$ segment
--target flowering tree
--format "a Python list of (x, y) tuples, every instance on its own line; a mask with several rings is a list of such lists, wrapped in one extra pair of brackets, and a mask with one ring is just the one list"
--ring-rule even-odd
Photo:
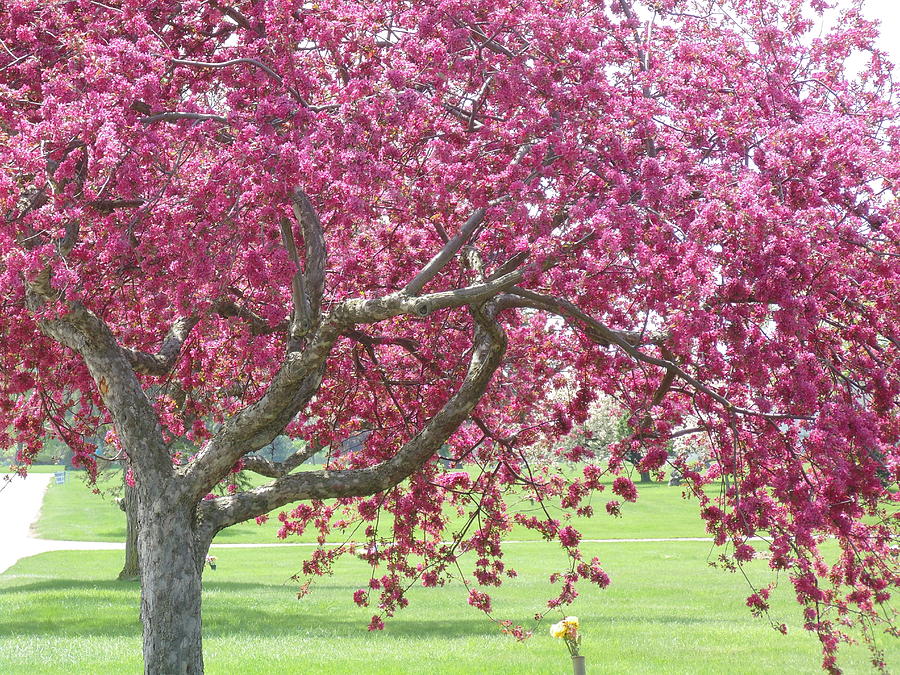
[[(362, 518), (372, 539), (378, 510), (390, 512), (392, 546), (371, 547), (364, 556), (391, 571), (355, 596), (362, 605), (379, 589), (380, 616), (403, 605), (404, 579), (443, 583), (462, 549), (478, 552), (470, 603), (489, 610), (485, 587), (501, 582), (500, 536), (516, 521), (560, 541), (572, 558), (555, 605), (574, 598), (577, 578), (607, 584), (599, 561), (582, 559), (577, 531), (555, 518), (508, 512), (502, 497), (509, 487), (587, 516), (589, 499), (634, 451), (647, 471), (666, 464), (670, 439), (693, 432), (707, 435), (719, 461), (706, 473), (677, 466), (698, 497), (709, 531), (739, 565), (765, 537), (774, 569), (786, 571), (830, 668), (848, 621), (872, 629), (897, 579), (889, 509), (898, 477), (898, 206), (898, 110), (891, 101), (890, 66), (872, 45), (877, 30), (854, 9), (821, 34), (813, 30), (824, 0), (582, 0), (320, 0), (141, 0), (6, 0), (0, 8), (0, 327), (0, 446), (20, 442), (25, 463), (49, 428), (75, 450), (77, 463), (92, 469), (95, 435), (104, 432), (129, 458), (139, 521), (145, 661), (148, 672), (201, 672), (200, 577), (210, 540), (223, 528), (300, 500), (305, 502), (284, 517), (284, 533)], [(602, 392), (626, 403), (632, 431), (602, 463), (582, 453), (583, 473), (565, 479), (528, 462), (528, 445), (569, 431)], [(441, 506), (473, 497), (481, 518), (453, 542)], [(245, 467), (273, 476), (268, 485), (213, 496), (211, 489)], [(281, 434), (312, 441), (280, 464), (255, 453)], [(319, 446), (333, 449), (326, 470), (292, 472)], [(437, 452), (487, 468), (482, 474), (444, 471)], [(723, 475), (731, 476), (728, 492), (711, 499), (700, 488)], [(618, 475), (611, 489), (624, 499), (637, 498), (630, 479)], [(306, 565), (321, 572), (340, 549), (322, 549)], [(768, 587), (748, 599), (753, 611), (765, 611)], [(825, 537), (837, 543), (837, 557), (818, 550)], [(574, 395), (562, 400), (551, 392), (574, 384)], [(173, 442), (187, 438), (194, 449), (175, 453)]]

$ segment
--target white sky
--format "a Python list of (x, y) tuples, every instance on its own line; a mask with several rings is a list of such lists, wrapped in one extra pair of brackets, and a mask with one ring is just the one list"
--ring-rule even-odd
[(863, 14), (869, 18), (881, 20), (879, 46), (891, 55), (891, 59), (895, 65), (895, 72), (900, 61), (900, 0), (864, 0)]

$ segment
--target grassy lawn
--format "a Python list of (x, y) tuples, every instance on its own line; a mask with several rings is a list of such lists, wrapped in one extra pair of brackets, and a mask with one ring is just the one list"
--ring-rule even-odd
[[(617, 497), (606, 490), (594, 498), (595, 518), (575, 520), (575, 525), (587, 539), (695, 537), (707, 536), (698, 514), (697, 499), (682, 499), (682, 489), (659, 483), (638, 486), (640, 497), (636, 503), (623, 503), (621, 519), (607, 516), (604, 506), (607, 500)], [(41, 538), (86, 541), (125, 541), (125, 518), (110, 494), (95, 495), (80, 479), (78, 472), (69, 472), (66, 484), (50, 484), (40, 518), (35, 528)], [(223, 530), (216, 538), (217, 543), (271, 543), (279, 541), (276, 535), (280, 525), (275, 511), (263, 526), (251, 521)], [(518, 526), (510, 535), (511, 539), (540, 540), (539, 534)], [(309, 532), (300, 537), (292, 537), (288, 541), (315, 541), (315, 532)], [(100, 483), (104, 490), (112, 489), (121, 478), (111, 477), (108, 483)]]
[[(65, 470), (65, 465), (39, 465), (35, 464), (28, 467), (28, 473), (53, 473)], [(0, 473), (9, 473), (9, 466), (0, 464)]]
[[(339, 564), (334, 576), (316, 581), (308, 595), (298, 600), (288, 577), (299, 568), (299, 551), (283, 549), (218, 550), (218, 570), (206, 572), (204, 604), (205, 655), (208, 673), (565, 673), (570, 666), (563, 645), (548, 635), (548, 621), (541, 625), (532, 639), (520, 644), (498, 632), (496, 626), (466, 604), (461, 586), (412, 590), (410, 606), (388, 622), (386, 631), (372, 634), (364, 629), (371, 612), (354, 606), (349, 596), (368, 575), (364, 563), (351, 559)], [(581, 617), (588, 668), (594, 673), (819, 673), (817, 640), (793, 625), (797, 614), (786, 592), (774, 602), (773, 618), (792, 626), (787, 636), (778, 635), (765, 620), (751, 618), (742, 601), (748, 590), (742, 577), (706, 567), (709, 545), (700, 542), (594, 544), (585, 548), (605, 561), (614, 583), (604, 591), (586, 588), (570, 612)], [(23, 560), (0, 577), (0, 673), (121, 673), (141, 671), (137, 585), (113, 581), (122, 561), (119, 552), (54, 552)], [(545, 578), (559, 555), (552, 546), (529, 544), (509, 545), (508, 559), (522, 574), (494, 594), (496, 616), (525, 624), (549, 594)], [(847, 673), (869, 672), (867, 651), (859, 646), (842, 652)], [(751, 574), (761, 578), (769, 573), (764, 565), (753, 563)], [(894, 648), (888, 660), (896, 664), (900, 653)]]
[[(262, 549), (217, 549), (218, 569), (204, 574), (205, 661), (208, 673), (566, 673), (570, 667), (564, 646), (549, 636), (547, 620), (526, 643), (516, 643), (466, 603), (462, 585), (410, 591), (411, 606), (387, 622), (385, 632), (369, 633), (365, 628), (373, 611), (354, 606), (351, 593), (368, 579), (369, 569), (355, 558), (340, 562), (333, 577), (316, 580), (309, 595), (298, 600), (291, 579), (308, 550), (270, 548)], [(788, 636), (780, 636), (765, 619), (753, 619), (743, 602), (750, 591), (743, 576), (712, 569), (706, 564), (718, 554), (705, 542), (586, 543), (585, 553), (600, 556), (614, 583), (605, 591), (586, 586), (570, 613), (581, 616), (589, 671), (608, 673), (820, 673), (818, 640), (798, 627), (799, 612), (786, 579), (774, 598), (772, 619), (789, 625)], [(0, 577), (0, 673), (117, 673), (141, 671), (138, 586), (114, 581), (121, 566), (121, 552), (56, 552), (24, 559)], [(623, 505), (623, 518), (610, 518), (602, 508), (609, 492), (602, 493), (594, 506), (602, 515), (578, 523), (587, 538), (602, 539), (704, 536), (695, 500), (682, 500), (681, 489), (655, 484), (641, 487), (639, 502)], [(40, 536), (56, 539), (122, 541), (125, 519), (110, 495), (95, 495), (70, 471), (66, 484), (50, 483), (38, 529)], [(553, 593), (546, 577), (565, 562), (557, 544), (536, 543), (508, 544), (505, 560), (521, 574), (493, 593), (496, 616), (531, 628), (531, 618)], [(244, 524), (222, 532), (216, 543), (276, 542), (277, 522)], [(847, 673), (870, 673), (868, 650), (856, 646), (842, 650), (842, 665)], [(772, 573), (762, 560), (748, 566), (750, 577), (757, 586), (765, 584)], [(900, 665), (900, 645), (893, 639), (887, 646), (889, 664)], [(511, 539), (536, 538), (531, 532), (514, 532)]]

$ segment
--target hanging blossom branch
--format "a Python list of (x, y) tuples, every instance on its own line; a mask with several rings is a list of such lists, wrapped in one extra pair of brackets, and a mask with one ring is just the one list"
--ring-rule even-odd
[(619, 331), (613, 330), (585, 313), (574, 304), (566, 300), (516, 287), (512, 289), (512, 293), (521, 297), (525, 302), (511, 300), (505, 301), (504, 306), (530, 307), (534, 309), (551, 312), (564, 317), (572, 318), (580, 322), (587, 335), (603, 346), (616, 345), (635, 360), (660, 367), (675, 373), (684, 381), (724, 406), (729, 412), (775, 420), (782, 419), (813, 419), (812, 417), (787, 413), (766, 413), (741, 407), (731, 403), (728, 399), (707, 386), (691, 375), (670, 359), (654, 357), (638, 349), (636, 345), (645, 344), (661, 344), (665, 337), (661, 334), (644, 337), (643, 333), (636, 331)]

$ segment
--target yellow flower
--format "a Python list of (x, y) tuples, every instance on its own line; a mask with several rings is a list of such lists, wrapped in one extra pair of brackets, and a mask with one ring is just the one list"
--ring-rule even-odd
[(577, 631), (580, 627), (580, 625), (578, 617), (571, 616), (565, 618), (561, 623), (565, 625), (567, 628), (571, 628)]
[(565, 636), (567, 629), (563, 622), (559, 622), (552, 625), (550, 629), (551, 636), (555, 638), (561, 638)]

